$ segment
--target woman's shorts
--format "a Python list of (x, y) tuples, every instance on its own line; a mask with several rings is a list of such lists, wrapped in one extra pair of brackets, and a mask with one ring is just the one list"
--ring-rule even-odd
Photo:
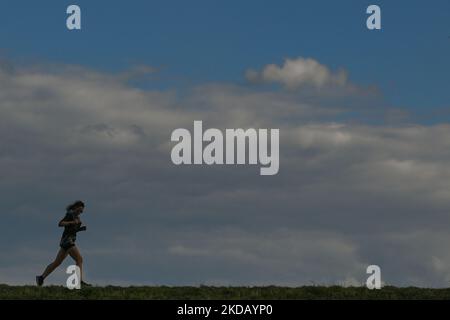
[(70, 238), (65, 238), (67, 239), (62, 239), (60, 243), (60, 247), (66, 251), (75, 246), (75, 240)]

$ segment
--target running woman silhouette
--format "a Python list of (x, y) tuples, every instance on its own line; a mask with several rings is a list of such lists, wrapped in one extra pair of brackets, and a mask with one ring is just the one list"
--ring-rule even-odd
[(86, 230), (86, 226), (83, 226), (79, 216), (84, 212), (85, 204), (79, 200), (67, 206), (65, 217), (59, 222), (58, 226), (64, 228), (60, 243), (60, 249), (54, 261), (48, 265), (42, 275), (36, 276), (36, 282), (38, 286), (42, 286), (46, 277), (52, 273), (64, 260), (69, 254), (75, 261), (76, 265), (80, 268), (81, 284), (85, 286), (91, 286), (82, 280), (83, 259), (75, 243), (77, 234), (77, 232)]

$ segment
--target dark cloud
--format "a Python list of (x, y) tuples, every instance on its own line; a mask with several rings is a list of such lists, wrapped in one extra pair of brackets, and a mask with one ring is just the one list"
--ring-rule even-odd
[[(373, 97), (343, 95), (333, 107), (325, 92), (308, 93), (308, 98), (298, 93), (259, 89), (225, 84), (209, 84), (193, 88), (181, 96), (174, 91), (143, 90), (132, 86), (120, 77), (73, 66), (56, 68), (10, 66), (0, 69), (0, 166), (2, 202), (2, 221), (10, 227), (1, 235), (0, 282), (15, 283), (31, 282), (57, 251), (59, 231), (56, 226), (67, 202), (80, 198), (87, 202), (85, 219), (89, 232), (80, 235), (79, 243), (86, 257), (87, 276), (94, 282), (125, 284), (129, 283), (188, 284), (212, 283), (221, 284), (274, 284), (297, 285), (313, 283), (359, 284), (365, 281), (367, 264), (380, 264), (385, 282), (401, 285), (422, 285), (445, 286), (449, 278), (450, 257), (446, 249), (450, 186), (449, 158), (450, 126), (389, 123), (351, 122), (345, 115), (356, 110), (370, 110)], [(170, 135), (174, 129), (182, 127), (192, 130), (193, 120), (203, 120), (204, 127), (229, 128), (280, 128), (280, 170), (278, 176), (260, 177), (258, 166), (174, 166), (170, 159)], [(60, 281), (64, 275), (61, 270), (52, 281)], [(382, 120), (384, 109), (380, 108), (377, 116)]]

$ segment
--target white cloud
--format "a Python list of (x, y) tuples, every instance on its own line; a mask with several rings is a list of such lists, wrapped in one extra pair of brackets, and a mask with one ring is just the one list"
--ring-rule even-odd
[(348, 78), (347, 74), (344, 70), (340, 70), (333, 72), (326, 66), (313, 59), (300, 57), (295, 59), (286, 59), (281, 67), (274, 64), (270, 64), (264, 67), (261, 71), (247, 70), (246, 77), (250, 82), (256, 82), (279, 83), (289, 89), (295, 89), (307, 86), (320, 89), (329, 86), (344, 87), (348, 85)]

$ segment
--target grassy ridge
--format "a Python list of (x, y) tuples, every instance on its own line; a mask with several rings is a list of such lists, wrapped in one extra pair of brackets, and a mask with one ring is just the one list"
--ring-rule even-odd
[(81, 290), (70, 290), (61, 286), (48, 286), (39, 288), (34, 286), (16, 286), (0, 285), (0, 299), (198, 299), (202, 300), (213, 299), (311, 299), (450, 299), (450, 289), (430, 289), (410, 287), (406, 288), (386, 287), (380, 290), (371, 290), (361, 287), (345, 287), (333, 286), (329, 287), (311, 286), (292, 288), (270, 286), (266, 287), (211, 287), (207, 286), (193, 287), (168, 287), (164, 286), (156, 287), (115, 287), (111, 286), (82, 288)]

